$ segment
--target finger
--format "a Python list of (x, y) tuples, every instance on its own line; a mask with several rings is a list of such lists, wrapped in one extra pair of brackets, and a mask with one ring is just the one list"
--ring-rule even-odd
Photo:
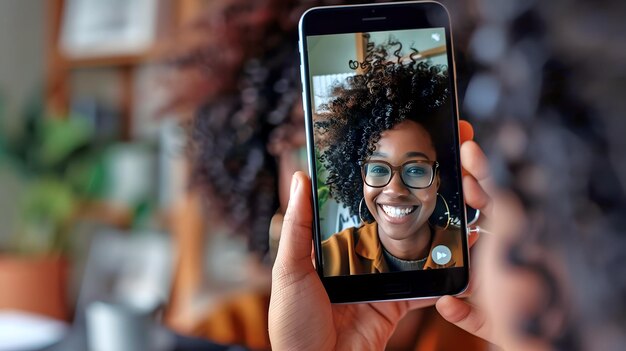
[[(460, 142), (461, 146), (464, 142), (471, 140), (473, 140), (474, 133), (472, 125), (468, 122), (464, 120), (459, 120), (459, 134)], [(463, 169), (462, 170), (462, 175), (466, 175), (467, 173), (468, 172)]]
[(304, 173), (299, 171), (293, 175), (288, 205), (285, 216), (281, 233), (281, 238), (276, 259), (287, 265), (288, 264), (306, 260), (310, 262), (312, 246), (312, 215), (310, 181)]
[(466, 204), (472, 207), (481, 211), (479, 219), (483, 219), (485, 215), (488, 216), (490, 215), (492, 210), (491, 206), (492, 200), (488, 193), (485, 190), (479, 183), (472, 175), (465, 175), (462, 180), (463, 184), (463, 191)]
[(490, 326), (485, 315), (474, 306), (460, 299), (450, 296), (444, 296), (436, 302), (436, 307), (441, 316), (448, 321), (472, 334), (489, 341), (493, 342), (490, 330)]
[(467, 141), (473, 140), (474, 134), (473, 128), (471, 124), (467, 121), (463, 120), (459, 120), (459, 132), (460, 140), (461, 144)]
[(461, 146), (460, 154), (462, 167), (472, 176), (476, 179), (482, 188), (489, 193), (492, 187), (492, 183), (490, 170), (487, 158), (476, 142), (470, 140), (463, 143)]

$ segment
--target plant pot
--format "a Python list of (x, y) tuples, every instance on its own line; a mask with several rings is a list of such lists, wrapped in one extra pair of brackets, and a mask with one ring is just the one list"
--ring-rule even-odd
[(67, 260), (59, 256), (34, 257), (0, 254), (0, 310), (19, 310), (47, 316), (61, 320), (68, 320), (67, 287), (67, 275), (68, 267)]

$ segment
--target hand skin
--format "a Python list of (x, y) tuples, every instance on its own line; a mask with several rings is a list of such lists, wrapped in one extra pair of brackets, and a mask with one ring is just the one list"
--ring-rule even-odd
[[(490, 176), (487, 159), (476, 143), (470, 140), (463, 143), (461, 147), (461, 155), (462, 165), (464, 169), (463, 186), (466, 202), (470, 206), (481, 210), (481, 222), (490, 217), (493, 210), (493, 202), (491, 194), (494, 188)], [(461, 298), (449, 296), (443, 296), (436, 302), (436, 307), (441, 316), (445, 319), (470, 333), (493, 343), (495, 342), (490, 324), (485, 314), (472, 303)], [(476, 279), (472, 277), (473, 290), (476, 290)]]
[[(516, 228), (523, 228), (528, 221), (522, 204), (516, 196), (502, 189), (495, 189), (489, 176), (486, 159), (475, 143), (467, 142), (461, 147), (461, 159), (469, 175), (463, 178), (464, 192), (473, 192), (470, 205), (481, 208), (486, 217), (481, 219), (489, 218), (489, 227), (493, 234), (483, 236), (477, 254), (472, 262), (472, 274), (478, 272), (479, 276), (470, 279), (473, 290), (472, 296), (467, 299), (445, 296), (437, 300), (436, 307), (442, 317), (457, 326), (506, 350), (534, 350), (539, 351), (553, 349), (542, 338), (534, 337), (518, 332), (520, 319), (527, 315), (529, 308), (534, 311), (538, 308), (537, 301), (544, 300), (542, 285), (533, 274), (521, 272), (503, 260), (503, 254), (514, 241), (519, 240)], [(478, 189), (488, 189), (481, 193)], [(561, 323), (555, 320), (556, 326)]]
[[(284, 220), (278, 252), (272, 273), (272, 290), (269, 312), (269, 333), (273, 350), (383, 350), (398, 323), (409, 310), (433, 305), (437, 299), (351, 304), (331, 304), (312, 262), (312, 216), (310, 179), (302, 172), (295, 172), (292, 181), (289, 203)], [(486, 214), (491, 211), (491, 202), (485, 188), (489, 186), (489, 175), (485, 156), (475, 142), (467, 140), (473, 137), (470, 124), (461, 120), (460, 126), (462, 139), (461, 158), (465, 170), (463, 180), (465, 198), (468, 204)], [(482, 332), (482, 328), (476, 328), (473, 323), (477, 312), (465, 315), (467, 307), (462, 300), (445, 296), (437, 306), (444, 308), (444, 317), (458, 325)], [(476, 241), (478, 235), (470, 235), (470, 246)]]

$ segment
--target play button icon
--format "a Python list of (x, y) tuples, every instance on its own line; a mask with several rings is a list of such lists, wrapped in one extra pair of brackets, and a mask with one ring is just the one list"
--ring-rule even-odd
[(435, 247), (434, 247), (432, 251), (432, 258), (435, 263), (439, 265), (444, 265), (450, 262), (452, 254), (449, 248), (443, 245), (439, 245)]

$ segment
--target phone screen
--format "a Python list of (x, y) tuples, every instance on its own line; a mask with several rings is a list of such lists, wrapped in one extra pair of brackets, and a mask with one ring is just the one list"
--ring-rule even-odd
[[(362, 18), (353, 26), (345, 23), (338, 30), (326, 29), (305, 33), (302, 45), (304, 66), (303, 75), (309, 144), (309, 157), (314, 196), (317, 259), (321, 276), (333, 282), (333, 277), (359, 276), (363, 279), (351, 281), (365, 283), (368, 276), (391, 276), (408, 278), (405, 273), (414, 272), (413, 277), (427, 279), (421, 272), (438, 272), (445, 282), (445, 271), (466, 268), (467, 254), (465, 211), (461, 187), (455, 86), (449, 27), (436, 25), (437, 21), (408, 21), (405, 29), (395, 21), (393, 28), (386, 28), (385, 21), (399, 10), (388, 7), (383, 16), (370, 15)], [(406, 290), (416, 291), (410, 285)]]

